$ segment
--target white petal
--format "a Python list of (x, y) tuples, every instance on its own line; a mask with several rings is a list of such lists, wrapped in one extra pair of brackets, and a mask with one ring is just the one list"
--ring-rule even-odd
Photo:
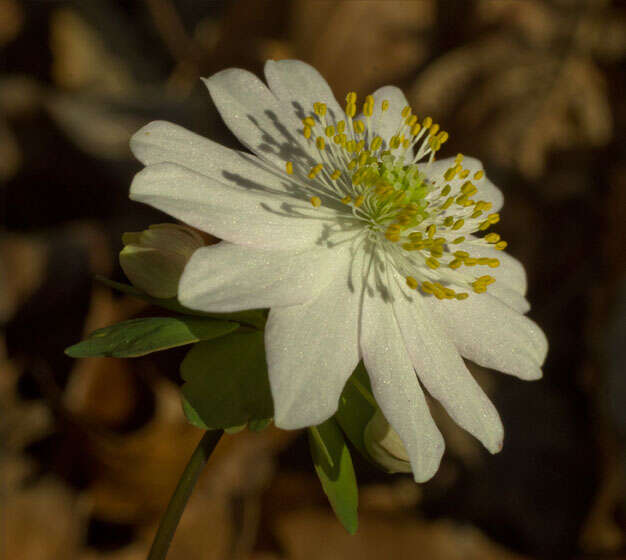
[(387, 420), (400, 437), (407, 451), (416, 482), (424, 482), (436, 473), (445, 447), (443, 439), (433, 420), (394, 316), (391, 303), (383, 300), (379, 293), (371, 295), (365, 293), (361, 323), (361, 351), (365, 367), (368, 371), (374, 396)]
[(182, 304), (192, 309), (215, 312), (225, 312), (300, 304), (315, 298), (326, 286), (336, 274), (341, 251), (323, 248), (301, 251), (255, 249), (224, 242), (197, 250), (187, 264), (179, 284), (179, 299)]
[(327, 113), (326, 118), (333, 122), (345, 119), (345, 115), (327, 82), (315, 68), (299, 60), (286, 60), (276, 61), (268, 60), (265, 65), (265, 77), (272, 92), (287, 106), (293, 109), (300, 119), (313, 113), (313, 104), (321, 101), (327, 105)]
[(314, 218), (301, 217), (294, 205), (299, 206), (298, 201), (290, 197), (270, 194), (240, 187), (231, 187), (175, 164), (161, 163), (149, 166), (135, 176), (130, 191), (131, 199), (149, 204), (192, 226), (226, 240), (243, 245), (263, 248), (292, 249), (311, 247), (320, 239), (325, 223), (324, 218), (330, 216), (330, 212), (318, 207)]
[(531, 320), (517, 313), (488, 294), (472, 294), (466, 300), (458, 301), (436, 300), (429, 298), (427, 303), (431, 312), (444, 327), (448, 335), (463, 356), (480, 365), (510, 374), (526, 380), (539, 379), (542, 374), (540, 368), (545, 359), (548, 346), (546, 337), (540, 328)]
[[(385, 86), (378, 89), (372, 94), (375, 103), (371, 121), (374, 132), (380, 136), (384, 141), (388, 142), (391, 137), (395, 135), (403, 121), (402, 110), (409, 104), (402, 90), (395, 86)], [(389, 101), (389, 107), (384, 113), (382, 110), (382, 102), (385, 100)]]
[(274, 401), (275, 421), (277, 426), (286, 429), (294, 429), (322, 423), (336, 412), (343, 387), (359, 361), (358, 342), (358, 318), (361, 287), (362, 252), (358, 252), (353, 258), (347, 256), (340, 265), (338, 273), (316, 299), (303, 305), (284, 307), (275, 307), (271, 309), (265, 331), (266, 351), (270, 383)]
[(502, 192), (487, 178), (486, 173), (479, 181), (473, 178), (474, 174), (480, 170), (484, 170), (481, 162), (475, 158), (464, 156), (462, 163), (463, 167), (471, 172), (466, 179), (461, 179), (458, 174), (450, 181), (445, 181), (443, 175), (447, 169), (455, 165), (455, 158), (451, 157), (435, 161), (428, 165), (422, 168), (427, 177), (441, 185), (446, 184), (450, 184), (453, 194), (459, 191), (462, 185), (465, 181), (470, 180), (477, 188), (477, 194), (474, 196), (475, 200), (482, 200), (493, 203), (490, 212), (497, 212), (502, 208), (504, 200)]
[(175, 124), (164, 121), (153, 121), (134, 134), (130, 141), (131, 151), (145, 166), (166, 162), (175, 163), (203, 175), (214, 178), (221, 183), (268, 192), (287, 193), (300, 192), (300, 187), (285, 172), (267, 164), (254, 155), (230, 149)]
[[(428, 311), (423, 298), (417, 293), (413, 293), (409, 296), (405, 295), (392, 280), (393, 306), (408, 351), (419, 378), (430, 394), (440, 402), (454, 421), (481, 441), (492, 454), (501, 450), (503, 441), (503, 427), (497, 410), (475, 380), (467, 368), (455, 346), (445, 331)], [(397, 276), (397, 282), (402, 280)]]
[(261, 157), (273, 163), (282, 169), (285, 161), (299, 160), (312, 161), (310, 156), (314, 153), (306, 140), (299, 131), (304, 130), (301, 122), (297, 119), (293, 108), (277, 99), (263, 82), (253, 74), (244, 70), (232, 68), (217, 73), (204, 81), (224, 122), (244, 145)]

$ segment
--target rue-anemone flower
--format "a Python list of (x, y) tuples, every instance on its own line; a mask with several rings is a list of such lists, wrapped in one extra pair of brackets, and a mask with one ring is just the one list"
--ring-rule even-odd
[(469, 157), (434, 158), (449, 136), (429, 117), (418, 119), (399, 88), (384, 86), (358, 104), (355, 92), (349, 93), (342, 108), (319, 72), (301, 61), (285, 60), (265, 64), (266, 84), (249, 72), (237, 68), (221, 71), (204, 81), (226, 125), (251, 153), (229, 149), (169, 122), (152, 122), (133, 135), (131, 146), (134, 154), (146, 167), (133, 179), (130, 198), (153, 206), (188, 224), (223, 240), (218, 244), (198, 249), (189, 260), (179, 284), (178, 300), (189, 308), (213, 313), (270, 307), (265, 333), (266, 354), (277, 427), (293, 429), (319, 424), (335, 414), (343, 387), (360, 360), (364, 362), (376, 402), (404, 445), (416, 481), (427, 481), (437, 470), (445, 446), (429, 410), (424, 390), (441, 403), (449, 415), (494, 454), (502, 448), (503, 428), (497, 411), (466, 367), (463, 359), (527, 380), (539, 379), (548, 344), (540, 328), (523, 314), (528, 311), (524, 266), (503, 251), (507, 243), (488, 228), (497, 223), (504, 197), (486, 176), (480, 161)]

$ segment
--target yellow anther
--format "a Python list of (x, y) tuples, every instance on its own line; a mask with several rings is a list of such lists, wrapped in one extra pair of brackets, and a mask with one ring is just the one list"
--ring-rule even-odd
[(340, 120), (342, 121), (337, 122), (337, 130), (339, 133), (343, 133), (345, 130), (345, 128), (346, 124), (344, 120)]
[(494, 232), (485, 235), (484, 239), (489, 243), (496, 243), (501, 240), (500, 239), (500, 235)]
[(470, 216), (471, 219), (476, 219), (482, 215), (483, 214), (482, 211), (478, 210), (475, 210)]
[(325, 128), (325, 134), (327, 137), (331, 137), (335, 135), (335, 127), (331, 125), (330, 125)]
[(457, 230), (464, 226), (464, 219), (461, 218), (456, 221), (452, 227), (453, 230)]
[(316, 125), (315, 120), (311, 117), (310, 116), (303, 119), (302, 122), (304, 126), (313, 127)]
[(362, 134), (365, 130), (365, 125), (363, 121), (358, 121), (354, 122), (354, 131), (358, 134)]
[(469, 253), (467, 251), (463, 251), (459, 250), (458, 252), (457, 250), (454, 254), (456, 257), (465, 258), (469, 257)]
[(324, 137), (318, 136), (316, 139), (316, 145), (319, 151), (320, 150), (324, 150), (325, 146), (325, 141)]
[(487, 221), (488, 219), (489, 223), (494, 224), (498, 223), (500, 221), (500, 217), (498, 213), (494, 213), (487, 216)]
[(461, 190), (461, 192), (469, 196), (471, 196), (477, 192), (477, 189), (471, 182), (467, 181), (462, 185)]
[(419, 241), (421, 240), (423, 236), (421, 232), (417, 231), (409, 234), (409, 239), (411, 239), (413, 241)]
[(400, 139), (397, 137), (399, 136), (394, 136), (390, 139), (389, 144), (392, 149), (394, 149), (398, 148), (400, 144)]
[(500, 263), (499, 259), (495, 258), (491, 259), (490, 260), (488, 266), (492, 268), (496, 268), (499, 267)]
[(427, 281), (423, 281), (425, 282), (422, 282), (421, 288), (425, 293), (432, 294), (433, 292), (433, 288), (434, 288), (433, 284)]
[(484, 231), (490, 227), (491, 225), (491, 224), (487, 219), (480, 224), (478, 229), (482, 231)]
[(429, 129), (432, 125), (432, 118), (428, 116), (423, 121), (423, 128)]
[(463, 263), (462, 259), (458, 258), (455, 258), (448, 264), (449, 268), (456, 269), (458, 269)]
[(444, 174), (444, 178), (446, 181), (450, 181), (454, 178), (458, 171), (460, 171), (460, 166), (461, 165), (457, 164), (456, 165), (448, 169)]
[(389, 106), (389, 101), (387, 100), (383, 100), (381, 106), (381, 108), (382, 112), (386, 112), (388, 110)]
[(346, 106), (346, 111), (345, 109), (346, 114), (349, 118), (353, 118), (355, 116), (356, 112), (356, 104), (354, 103), (348, 103)]
[(492, 206), (491, 202), (482, 201), (478, 201), (476, 204), (476, 210), (486, 211), (490, 210)]
[(363, 204), (364, 200), (364, 196), (362, 194), (355, 199), (354, 204), (355, 207), (359, 207)]
[(358, 162), (354, 159), (350, 161), (347, 166), (349, 170), (353, 170), (356, 166)]
[(454, 218), (451, 216), (449, 216), (445, 218), (444, 222), (443, 222), (446, 227), (450, 227), (453, 223), (454, 222)]
[(341, 202), (345, 204), (349, 204), (352, 200), (351, 196), (347, 195), (341, 199)]
[(433, 239), (434, 235), (436, 231), (436, 225), (434, 224), (430, 224), (432, 225), (429, 225), (426, 231), (429, 239)]
[(464, 262), (465, 266), (475, 266), (477, 263), (477, 259), (472, 257), (466, 257), (463, 262)]
[(372, 116), (373, 112), (374, 105), (374, 101), (373, 96), (370, 95), (366, 96), (365, 101), (363, 105), (363, 114), (366, 116)]
[(412, 289), (417, 289), (418, 285), (419, 285), (417, 281), (414, 277), (410, 276), (407, 276), (406, 278), (406, 282), (409, 288)]
[(305, 126), (303, 131), (303, 135), (308, 139), (311, 137), (312, 131), (311, 127), (307, 126)]
[(450, 185), (448, 184), (447, 183), (441, 191), (441, 196), (446, 196), (450, 193), (451, 189)]
[(461, 292), (463, 293), (457, 293), (454, 297), (458, 300), (464, 300), (468, 298), (469, 294), (465, 292)]
[(454, 201), (454, 197), (449, 197), (444, 203), (441, 207), (444, 210), (448, 209), (452, 204)]
[(469, 199), (468, 195), (464, 194), (461, 194), (455, 199), (457, 204), (462, 205), (460, 206), (465, 206), (468, 201), (469, 203)]
[(319, 117), (325, 116), (327, 109), (327, 107), (325, 103), (317, 102), (319, 103), (314, 104), (314, 111)]
[(455, 158), (455, 162), (458, 164), (462, 163), (464, 156), (462, 153), (458, 153)]
[(479, 180), (483, 178), (484, 174), (484, 171), (482, 170), (477, 170), (473, 177), (475, 180)]
[(362, 166), (366, 165), (368, 161), (369, 157), (369, 155), (368, 153), (364, 151), (364, 152), (360, 154), (359, 159), (359, 165)]
[(479, 265), (489, 265), (489, 263), (491, 260), (490, 258), (486, 257), (481, 257), (477, 259), (478, 266)]
[(408, 105), (404, 107), (401, 112), (401, 116), (404, 118), (407, 118), (411, 113), (411, 109)]
[(357, 152), (361, 152), (363, 150), (365, 145), (365, 141), (363, 140), (361, 140), (356, 143), (356, 150)]
[(331, 175), (331, 179), (333, 180), (337, 180), (341, 175), (341, 171), (339, 170), (335, 170)]
[(439, 268), (440, 264), (438, 260), (434, 257), (430, 257), (425, 260), (426, 265), (431, 269), (435, 269)]
[(469, 170), (467, 168), (459, 173), (459, 177), (462, 179), (466, 179), (467, 178), (469, 174)]
[(503, 250), (507, 247), (508, 243), (505, 241), (500, 241), (494, 245), (495, 249), (499, 250)]
[(289, 175), (293, 174), (293, 162), (289, 161), (287, 162), (286, 163), (286, 171)]
[(415, 123), (411, 128), (410, 132), (412, 136), (415, 136), (420, 133), (421, 127), (420, 123)]
[(382, 138), (378, 136), (371, 141), (370, 148), (373, 152), (374, 151), (378, 150), (382, 145)]
[(454, 244), (459, 244), (465, 241), (465, 236), (461, 236), (456, 238), (451, 242)]
[(316, 208), (320, 206), (322, 202), (320, 198), (317, 196), (312, 196), (310, 199), (310, 203)]
[(311, 168), (311, 169), (308, 175), (309, 178), (312, 179), (316, 177), (319, 172), (323, 169), (323, 164), (318, 164)]
[(402, 141), (402, 145), (404, 148), (408, 148), (410, 144), (410, 143), (409, 139), (405, 139)]
[(349, 103), (356, 103), (357, 97), (357, 96), (356, 92), (352, 92), (354, 91), (350, 92), (346, 95), (346, 102)]
[(407, 125), (410, 127), (414, 126), (418, 121), (418, 119), (417, 115), (409, 115), (405, 120), (406, 125)]
[(439, 124), (433, 124), (430, 128), (430, 132), (428, 133), (432, 136), (436, 135), (439, 131), (440, 127)]
[(441, 144), (445, 143), (448, 139), (449, 138), (449, 134), (445, 131), (441, 131), (438, 138), (440, 144)]

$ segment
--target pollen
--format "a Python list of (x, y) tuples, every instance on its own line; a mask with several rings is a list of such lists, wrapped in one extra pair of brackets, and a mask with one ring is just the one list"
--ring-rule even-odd
[(314, 207), (318, 208), (317, 207), (321, 206), (322, 201), (321, 200), (318, 196), (313, 196), (310, 198), (310, 202)]

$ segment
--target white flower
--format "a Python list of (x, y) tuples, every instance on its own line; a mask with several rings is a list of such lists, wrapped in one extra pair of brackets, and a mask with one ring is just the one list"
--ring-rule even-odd
[(254, 308), (271, 308), (266, 328), (266, 351), (277, 426), (289, 429), (319, 424), (335, 413), (344, 384), (362, 358), (369, 374), (375, 399), (406, 447), (416, 481), (425, 481), (436, 472), (444, 449), (442, 437), (432, 418), (421, 386), (444, 405), (450, 416), (494, 453), (502, 449), (503, 429), (497, 411), (469, 372), (461, 355), (479, 364), (528, 380), (540, 378), (548, 343), (536, 324), (522, 315), (527, 311), (525, 271), (519, 262), (501, 251), (505, 245), (496, 234), (476, 237), (496, 221), (504, 197), (486, 177), (479, 161), (461, 156), (435, 161), (433, 156), (448, 136), (429, 118), (417, 121), (400, 89), (387, 85), (366, 98), (361, 116), (356, 117), (356, 94), (349, 93), (344, 111), (317, 70), (299, 61), (269, 61), (264, 68), (269, 88), (252, 73), (228, 68), (204, 81), (226, 125), (253, 154), (231, 150), (168, 122), (153, 122), (136, 133), (130, 144), (135, 155), (147, 166), (132, 182), (130, 198), (149, 204), (225, 241), (196, 251), (186, 267), (179, 287), (179, 299), (185, 306), (206, 311), (225, 312)]

